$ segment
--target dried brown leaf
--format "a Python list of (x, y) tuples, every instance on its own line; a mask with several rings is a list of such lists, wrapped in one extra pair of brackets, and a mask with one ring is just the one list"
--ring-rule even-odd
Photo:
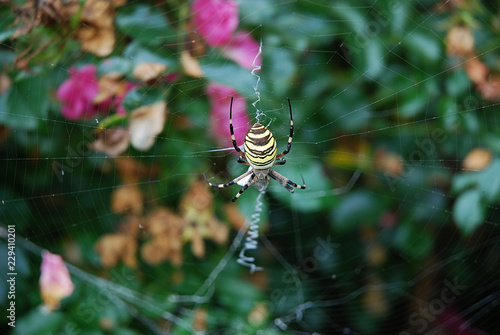
[(95, 246), (96, 251), (100, 255), (103, 266), (108, 268), (113, 267), (119, 262), (122, 261), (128, 266), (134, 269), (137, 265), (136, 253), (137, 249), (137, 243), (134, 237), (118, 234), (108, 234), (99, 238)]
[(472, 54), (474, 51), (474, 37), (471, 31), (468, 27), (464, 26), (456, 26), (448, 31), (446, 38), (447, 54), (452, 55), (466, 56)]
[(204, 76), (203, 71), (198, 61), (198, 60), (193, 57), (192, 57), (190, 53), (186, 51), (183, 51), (181, 55), (181, 63), (185, 73), (190, 76), (196, 78), (200, 78)]
[(159, 77), (162, 73), (166, 71), (167, 67), (166, 65), (161, 63), (145, 62), (140, 62), (135, 65), (133, 72), (133, 76), (138, 79), (142, 81), (146, 82)]
[(156, 137), (163, 129), (166, 120), (167, 112), (166, 104), (163, 100), (152, 105), (143, 106), (136, 109), (131, 113), (129, 126), (129, 130), (132, 144), (136, 149), (145, 151), (151, 148), (154, 143)]
[(124, 152), (128, 148), (129, 144), (129, 134), (127, 130), (123, 128), (115, 128), (111, 129), (105, 129), (97, 133), (97, 137), (98, 136), (97, 140), (91, 143), (90, 146), (91, 149), (99, 152), (103, 152), (111, 156), (115, 156), (119, 155)]
[(114, 213), (123, 214), (129, 212), (133, 214), (138, 215), (142, 213), (143, 207), (143, 197), (142, 193), (139, 188), (135, 185), (124, 185), (119, 187), (113, 192), (112, 197), (112, 201), (111, 206)]
[(468, 153), (464, 159), (463, 164), (462, 162), (462, 167), (467, 170), (471, 170), (475, 171), (482, 170), (489, 166), (492, 160), (492, 151), (482, 148), (475, 148)]

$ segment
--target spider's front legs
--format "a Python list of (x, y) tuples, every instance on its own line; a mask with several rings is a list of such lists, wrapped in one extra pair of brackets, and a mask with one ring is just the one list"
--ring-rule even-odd
[(240, 157), (245, 157), (245, 153), (238, 147), (234, 133), (233, 125), (232, 120), (232, 111), (233, 101), (233, 97), (231, 97), (230, 110), (230, 120), (229, 124), (231, 137), (233, 146), (236, 151), (242, 156)]
[(229, 182), (224, 184), (212, 184), (206, 177), (204, 173), (203, 175), (204, 177), (209, 186), (216, 188), (224, 188), (232, 185), (251, 174), (252, 174), (252, 171), (247, 171), (247, 172)]
[(252, 174), (251, 175), (250, 180), (244, 186), (236, 195), (232, 200), (232, 202), (235, 202), (241, 195), (250, 185), (254, 183), (255, 175), (254, 173), (251, 173), (251, 171), (248, 172)]
[(237, 161), (237, 162), (248, 166), (250, 165), (245, 159), (243, 156), (239, 156), (238, 160)]
[(286, 159), (284, 158), (278, 158), (273, 165), (284, 165), (286, 163)]

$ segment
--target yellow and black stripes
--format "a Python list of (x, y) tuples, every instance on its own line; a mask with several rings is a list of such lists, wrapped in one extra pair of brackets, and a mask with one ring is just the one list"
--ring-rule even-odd
[(259, 123), (255, 123), (251, 128), (246, 136), (244, 144), (245, 150), (245, 157), (251, 166), (257, 169), (265, 169), (270, 167), (273, 165), (276, 158), (277, 148), (275, 139), (271, 132), (264, 126)]
[(249, 170), (245, 173), (231, 181), (225, 184), (213, 184), (207, 180), (204, 174), (203, 175), (209, 186), (216, 188), (224, 188), (233, 185), (247, 177), (248, 180), (232, 200), (236, 201), (249, 186), (254, 185), (260, 192), (266, 189), (270, 178), (275, 180), (290, 192), (294, 193), (294, 188), (305, 189), (306, 187), (303, 177), (302, 179), (303, 185), (298, 185), (270, 168), (275, 165), (283, 165), (287, 162), (283, 157), (290, 151), (293, 137), (294, 127), (291, 104), (288, 98), (290, 114), (290, 133), (286, 149), (281, 153), (277, 155), (277, 147), (275, 138), (267, 128), (259, 123), (254, 124), (250, 129), (245, 138), (244, 147), (244, 152), (239, 148), (235, 138), (232, 120), (232, 112), (233, 98), (231, 98), (229, 127), (232, 141), (234, 148), (240, 155), (237, 162), (250, 166)]

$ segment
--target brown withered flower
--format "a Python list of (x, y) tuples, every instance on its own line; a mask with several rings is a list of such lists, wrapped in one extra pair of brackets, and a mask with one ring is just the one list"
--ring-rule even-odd
[(111, 207), (114, 212), (119, 214), (130, 213), (134, 215), (141, 215), (143, 208), (143, 195), (141, 191), (136, 184), (129, 184), (127, 185), (123, 185), (114, 190), (112, 196)]
[(154, 143), (157, 135), (162, 132), (168, 112), (165, 101), (161, 101), (150, 105), (142, 106), (132, 111), (130, 117), (129, 124), (130, 140), (133, 147), (139, 150), (145, 151), (150, 149)]
[(71, 16), (77, 12), (79, 7), (79, 0), (73, 0), (64, 1), (60, 0), (50, 0), (40, 1), (32, 0), (19, 7), (14, 9), (14, 13), (16, 13), (16, 19), (13, 25), (18, 25), (18, 26), (13, 35), (14, 39), (27, 34), (35, 28), (41, 25), (48, 25), (53, 23), (60, 24), (67, 22)]
[(129, 145), (130, 139), (129, 132), (124, 128), (113, 128), (111, 129), (104, 129), (96, 134), (97, 138), (96, 141), (92, 142), (89, 146), (91, 149), (99, 152), (103, 152), (111, 156), (117, 156), (126, 151)]
[(482, 148), (475, 148), (470, 151), (463, 160), (462, 165), (463, 169), (473, 171), (478, 171), (486, 169), (490, 164), (492, 160), (492, 153), (490, 150)]
[(500, 102), (500, 77), (496, 76), (490, 76), (486, 81), (482, 82), (477, 85), (477, 89), (484, 98), (485, 99), (491, 102)]
[(213, 196), (205, 182), (197, 182), (189, 189), (181, 200), (179, 207), (181, 215), (186, 224), (183, 231), (182, 236), (182, 241), (191, 241), (191, 246), (193, 254), (198, 258), (204, 257), (205, 253), (205, 248), (204, 239), (210, 239), (219, 244), (223, 243), (227, 240), (229, 232), (228, 227), (219, 221), (213, 214)]
[(468, 27), (464, 26), (455, 26), (448, 31), (446, 38), (446, 46), (448, 55), (456, 55), (465, 57), (473, 54), (474, 50), (474, 37), (471, 31)]
[(14, 24), (19, 24), (13, 35), (13, 39), (27, 34), (35, 28), (41, 25), (50, 25), (52, 24), (69, 27), (70, 18), (78, 14), (80, 15), (80, 25), (76, 30), (74, 34), (75, 38), (80, 42), (83, 50), (92, 53), (97, 56), (104, 57), (109, 55), (112, 51), (116, 42), (114, 24), (115, 8), (124, 4), (123, 0), (118, 1), (98, 0), (86, 0), (83, 4), (78, 0), (70, 0), (66, 1), (58, 0), (53, 0), (39, 1), (33, 0), (20, 7), (16, 8), (17, 18)]
[(147, 82), (157, 78), (167, 70), (167, 66), (161, 63), (147, 62), (138, 62), (134, 67), (133, 72), (133, 76), (138, 79), (144, 82)]
[(114, 25), (113, 21), (115, 13), (115, 8), (124, 4), (124, 1), (92, 0), (87, 0), (84, 5), (81, 15), (81, 21), (79, 29), (76, 32), (76, 38), (80, 41), (83, 50), (93, 53), (97, 56), (104, 57), (109, 55), (113, 50), (115, 43)]
[(138, 246), (137, 240), (139, 231), (143, 221), (141, 218), (135, 217), (129, 217), (125, 222), (118, 227), (117, 233), (113, 234), (108, 234), (101, 236), (95, 244), (95, 248), (100, 257), (102, 265), (106, 268), (110, 268), (116, 266), (120, 261), (132, 268), (137, 268), (137, 250)]
[(180, 237), (184, 226), (184, 222), (182, 218), (166, 208), (160, 207), (153, 211), (146, 220), (144, 227), (146, 233), (150, 236), (150, 240), (143, 245), (141, 249), (142, 258), (148, 263), (152, 265), (157, 265), (164, 261), (170, 260), (174, 266), (179, 266), (182, 262), (182, 245)]

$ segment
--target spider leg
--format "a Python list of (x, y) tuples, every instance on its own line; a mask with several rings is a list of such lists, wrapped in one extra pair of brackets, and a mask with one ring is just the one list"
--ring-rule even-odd
[(303, 185), (299, 185), (275, 171), (273, 170), (269, 170), (269, 176), (274, 179), (281, 183), (282, 182), (296, 188), (302, 189), (306, 189), (306, 186), (303, 178), (301, 174)]
[(284, 158), (280, 158), (278, 159), (277, 159), (273, 165), (284, 165), (286, 163), (286, 159)]
[(251, 173), (251, 177), (247, 184), (244, 185), (244, 186), (236, 195), (232, 200), (232, 202), (235, 202), (241, 195), (250, 185), (254, 183), (255, 179), (255, 175), (252, 170), (251, 170), (246, 173), (247, 176), (250, 172)]
[(288, 185), (286, 181), (273, 175), (272, 171), (270, 170), (268, 174), (270, 177), (278, 182), (290, 192), (290, 193), (294, 193), (294, 190), (292, 186)]
[(288, 100), (288, 101), (290, 113), (290, 132), (287, 147), (284, 151), (276, 156), (276, 158), (279, 158), (289, 153), (289, 152), (291, 148), (292, 140), (293, 138), (294, 126), (292, 114), (292, 109), (289, 97)]
[(229, 121), (230, 131), (231, 137), (234, 149), (243, 157), (245, 157), (245, 155), (243, 151), (238, 147), (235, 137), (234, 132), (232, 120), (232, 113), (233, 97), (231, 97), (230, 110), (230, 123)]
[(246, 159), (242, 156), (239, 156), (238, 160), (236, 161), (239, 163), (249, 166), (250, 164), (245, 160), (243, 159)]
[(245, 173), (229, 182), (224, 184), (213, 184), (210, 182), (209, 182), (204, 173), (203, 175), (206, 181), (209, 185), (210, 186), (216, 188), (224, 188), (232, 185), (236, 183), (240, 180), (244, 178), (253, 173), (253, 170), (250, 170)]

